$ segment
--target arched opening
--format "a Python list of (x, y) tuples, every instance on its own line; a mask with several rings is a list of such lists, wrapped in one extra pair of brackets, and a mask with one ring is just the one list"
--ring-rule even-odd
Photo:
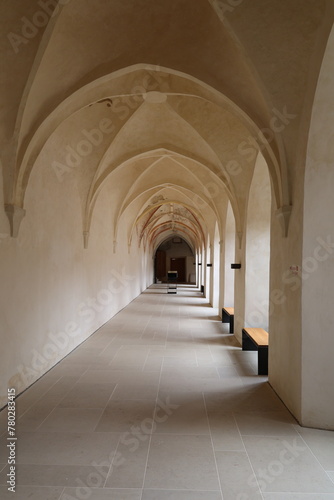
[(203, 271), (204, 277), (204, 287), (205, 295), (209, 302), (210, 304), (212, 300), (211, 279), (211, 268), (207, 265), (211, 263), (212, 248), (212, 244), (211, 239), (209, 236), (208, 239), (206, 247), (204, 253), (204, 261), (203, 263), (204, 267)]
[(215, 225), (215, 230), (213, 246), (212, 265), (211, 269), (212, 283), (212, 306), (217, 309), (219, 305), (220, 287), (220, 240), (218, 224), (217, 221)]
[(167, 283), (167, 271), (178, 271), (178, 283), (191, 284), (196, 284), (196, 277), (195, 256), (193, 251), (187, 242), (181, 237), (175, 234), (175, 235), (162, 242), (157, 249), (154, 258), (154, 281), (157, 283)]
[(204, 247), (202, 246), (198, 254), (198, 264), (197, 281), (198, 287), (202, 290), (204, 286)]
[(260, 327), (267, 330), (269, 322), (269, 277), (270, 255), (270, 232), (271, 210), (271, 188), (269, 174), (267, 166), (263, 157), (260, 153), (257, 158), (249, 194), (247, 217), (246, 240), (245, 300), (245, 327)]
[(235, 220), (232, 208), (230, 203), (228, 203), (227, 215), (226, 216), (225, 237), (224, 241), (225, 247), (225, 265), (224, 288), (224, 304), (222, 304), (222, 307), (234, 307), (234, 285), (235, 271), (231, 268), (231, 264), (235, 262)]

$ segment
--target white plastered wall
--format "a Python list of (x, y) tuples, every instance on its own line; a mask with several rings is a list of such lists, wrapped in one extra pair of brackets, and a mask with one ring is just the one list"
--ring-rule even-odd
[(316, 93), (309, 136), (305, 180), (303, 250), (302, 273), (302, 397), (301, 421), (304, 426), (334, 429), (334, 400), (333, 396), (334, 376), (333, 364), (334, 344), (334, 320), (333, 311), (334, 289), (334, 225), (333, 221), (334, 207), (333, 189), (334, 185), (334, 59), (334, 30), (332, 30), (323, 62)]
[(213, 246), (213, 250), (211, 260), (212, 265), (211, 270), (211, 275), (212, 277), (211, 284), (212, 292), (211, 290), (212, 302), (212, 306), (217, 309), (219, 304), (220, 288), (220, 243), (219, 245), (220, 238), (218, 226), (218, 222), (215, 225), (215, 230)]
[(211, 263), (212, 255), (212, 245), (211, 240), (208, 240), (208, 242), (205, 253), (204, 270), (205, 281), (204, 279), (205, 287), (205, 296), (208, 300), (211, 305), (212, 299), (212, 291), (211, 287), (212, 279), (212, 268), (207, 267), (207, 264)]
[[(152, 258), (143, 254), (143, 250), (136, 248), (137, 242), (133, 241), (132, 254), (128, 253), (125, 218), (120, 231), (116, 253), (113, 253), (113, 205), (108, 189), (102, 190), (94, 213), (88, 249), (84, 251), (82, 228), (82, 209), (76, 181), (76, 174), (70, 174), (60, 183), (54, 173), (46, 156), (42, 154), (32, 174), (25, 201), (26, 215), (22, 222), (18, 238), (4, 238), (0, 246), (1, 289), (0, 297), (2, 340), (7, 346), (0, 353), (0, 408), (7, 403), (7, 387), (15, 387), (18, 393), (26, 388), (136, 297), (152, 280)], [(1, 225), (6, 233), (6, 223), (2, 213)], [(143, 259), (148, 264), (142, 267)]]
[(226, 219), (225, 240), (225, 280), (224, 299), (224, 303), (223, 307), (234, 307), (234, 285), (235, 271), (231, 268), (231, 264), (235, 262), (235, 221), (231, 205), (229, 202)]
[[(242, 342), (242, 330), (245, 326), (252, 327), (263, 327), (267, 329), (268, 319), (268, 306), (263, 307), (262, 303), (269, 303), (269, 276), (270, 242), (271, 194), (270, 179), (267, 165), (261, 153), (259, 153), (254, 168), (252, 180), (248, 197), (247, 213), (241, 243), (238, 236), (235, 240), (235, 263), (240, 263), (242, 268), (233, 270), (234, 274), (234, 306), (235, 310), (234, 325), (234, 334), (241, 345)], [(261, 314), (253, 314), (261, 310)], [(256, 318), (258, 324), (254, 324)], [(261, 324), (257, 320), (261, 318)]]
[(267, 165), (262, 155), (258, 154), (249, 195), (247, 217), (246, 250), (246, 271), (245, 308), (245, 327), (259, 327), (268, 330), (269, 301), (269, 274), (270, 252), (270, 230), (271, 208), (271, 191), (269, 174)]

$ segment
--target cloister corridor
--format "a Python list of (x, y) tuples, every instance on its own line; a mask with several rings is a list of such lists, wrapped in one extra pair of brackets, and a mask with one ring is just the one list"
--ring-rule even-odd
[[(0, 500), (334, 500), (334, 139), (334, 0), (0, 0), (0, 211)], [(176, 294), (166, 289), (178, 280)]]

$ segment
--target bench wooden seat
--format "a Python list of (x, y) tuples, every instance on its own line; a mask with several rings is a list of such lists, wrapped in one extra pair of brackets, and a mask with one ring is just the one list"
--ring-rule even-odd
[(234, 315), (234, 308), (232, 307), (225, 307), (227, 308), (223, 308), (223, 309), (226, 313), (230, 315)]
[(258, 375), (268, 375), (268, 360), (269, 338), (269, 334), (264, 329), (260, 328), (243, 328), (242, 331), (242, 350), (247, 350), (258, 351)]
[(232, 334), (234, 331), (234, 308), (232, 307), (227, 307), (222, 309), (222, 322), (225, 323), (229, 323), (230, 327), (228, 332)]

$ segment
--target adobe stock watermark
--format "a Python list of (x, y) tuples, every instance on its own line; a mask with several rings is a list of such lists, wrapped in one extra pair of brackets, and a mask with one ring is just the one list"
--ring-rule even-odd
[[(280, 451), (277, 460), (270, 461), (266, 467), (262, 469), (258, 469), (255, 476), (251, 475), (247, 481), (247, 485), (253, 488), (259, 488), (263, 492), (280, 476), (283, 474), (287, 467), (290, 467), (301, 454), (303, 451), (307, 450), (307, 447), (299, 445), (295, 437), (291, 445), (287, 440), (283, 441), (283, 447)], [(243, 492), (238, 494), (235, 500), (250, 500), (251, 496), (247, 493)]]
[(115, 129), (112, 120), (107, 118), (102, 118), (99, 123), (98, 128), (94, 128), (90, 130), (83, 129), (81, 133), (83, 137), (77, 144), (75, 148), (69, 145), (65, 147), (67, 153), (65, 157), (65, 164), (58, 161), (53, 161), (52, 167), (59, 181), (62, 182), (65, 174), (70, 172), (81, 164), (83, 159), (91, 154), (95, 148), (102, 144), (104, 136), (112, 133)]
[(53, 161), (52, 167), (59, 181), (62, 182), (65, 174), (69, 173), (81, 165), (83, 159), (88, 156), (103, 143), (105, 137), (116, 131), (116, 121), (124, 122), (129, 116), (132, 110), (136, 109), (143, 100), (143, 96), (147, 93), (159, 90), (164, 91), (168, 91), (168, 85), (166, 80), (170, 77), (158, 67), (147, 68), (148, 73), (143, 78), (141, 82), (134, 85), (129, 94), (115, 97), (103, 99), (94, 104), (106, 102), (110, 112), (112, 115), (112, 119), (106, 117), (100, 120), (98, 126), (90, 130), (83, 129), (81, 132), (82, 138), (74, 147), (67, 145), (65, 149), (65, 158), (64, 163), (57, 161)]
[(166, 421), (181, 405), (171, 403), (169, 396), (163, 401), (158, 398), (152, 417), (144, 418), (140, 424), (136, 425), (132, 425), (129, 431), (123, 433), (120, 437), (116, 453), (112, 452), (107, 460), (100, 462), (94, 461), (91, 465), (96, 470), (88, 475), (85, 481), (80, 478), (76, 478), (75, 496), (67, 493), (64, 493), (60, 500), (89, 500), (91, 497), (95, 488), (100, 488), (104, 487), (106, 481), (113, 473), (117, 473), (117, 469), (125, 464), (127, 460), (124, 451), (120, 451), (120, 446), (124, 447), (131, 453), (135, 453), (140, 447), (143, 442), (147, 441), (150, 437), (157, 429), (158, 425)]
[[(62, 355), (70, 345), (71, 341), (82, 333), (79, 324), (73, 320), (67, 323), (62, 331), (56, 333), (48, 332), (48, 341), (40, 350), (32, 349), (31, 352), (32, 358), (29, 366), (20, 365), (16, 368), (20, 375), (20, 379), (22, 387), (27, 387), (43, 374), (50, 366), (51, 361)], [(82, 317), (87, 325), (92, 324), (96, 318), (98, 313), (101, 313), (106, 307), (110, 307), (114, 299), (115, 295), (120, 293), (134, 280), (135, 276), (126, 274), (124, 267), (120, 273), (114, 269), (111, 273), (112, 277), (109, 281), (106, 288), (101, 289), (95, 297), (89, 297), (77, 307), (77, 314)]]
[[(301, 266), (295, 266), (293, 271), (290, 269), (285, 271), (282, 276), (282, 283), (289, 286), (289, 288), (292, 292), (296, 291), (302, 286), (302, 282), (306, 280), (314, 273), (318, 270), (321, 263), (327, 261), (329, 257), (334, 255), (334, 242), (331, 235), (327, 235), (326, 238), (318, 236), (316, 240), (318, 244), (313, 250), (313, 254), (304, 258)], [(287, 296), (283, 289), (278, 289), (278, 288), (271, 291), (270, 296), (268, 301), (264, 301), (256, 306), (256, 309), (247, 315), (247, 323), (256, 326), (263, 324), (267, 317), (270, 317), (274, 312), (275, 307), (282, 305), (286, 302)]]
[[(275, 108), (272, 109), (272, 115), (269, 123), (269, 127), (263, 128), (259, 130), (256, 137), (249, 135), (246, 140), (240, 142), (237, 148), (237, 152), (249, 163), (254, 162), (259, 152), (261, 152), (275, 139), (275, 135), (284, 131), (285, 129), (297, 115), (289, 112), (286, 106), (283, 106), (282, 112)], [(203, 187), (203, 195), (208, 199), (213, 200), (221, 194), (221, 190), (217, 184), (216, 179), (217, 177), (226, 183), (226, 174), (231, 178), (242, 174), (243, 170), (243, 165), (236, 159), (228, 161), (224, 166), (224, 171), (217, 173), (210, 172), (211, 182), (207, 182)], [(206, 206), (206, 202), (200, 195), (196, 194), (193, 200), (198, 209), (202, 209)]]
[(36, 11), (30, 19), (28, 17), (24, 16), (20, 19), (21, 25), (18, 32), (11, 32), (7, 34), (7, 37), (15, 54), (19, 53), (21, 47), (26, 45), (38, 34), (40, 29), (46, 26), (51, 18), (57, 16), (61, 7), (68, 4), (71, 0), (39, 0), (37, 3), (40, 9)]
[(240, 155), (245, 156), (248, 162), (250, 162), (255, 160), (259, 151), (263, 151), (275, 138), (275, 134), (282, 133), (285, 129), (298, 115), (289, 112), (284, 104), (282, 112), (275, 108), (272, 109), (272, 115), (269, 122), (269, 127), (264, 127), (259, 130), (256, 138), (250, 135), (246, 140), (240, 143), (237, 149)]

